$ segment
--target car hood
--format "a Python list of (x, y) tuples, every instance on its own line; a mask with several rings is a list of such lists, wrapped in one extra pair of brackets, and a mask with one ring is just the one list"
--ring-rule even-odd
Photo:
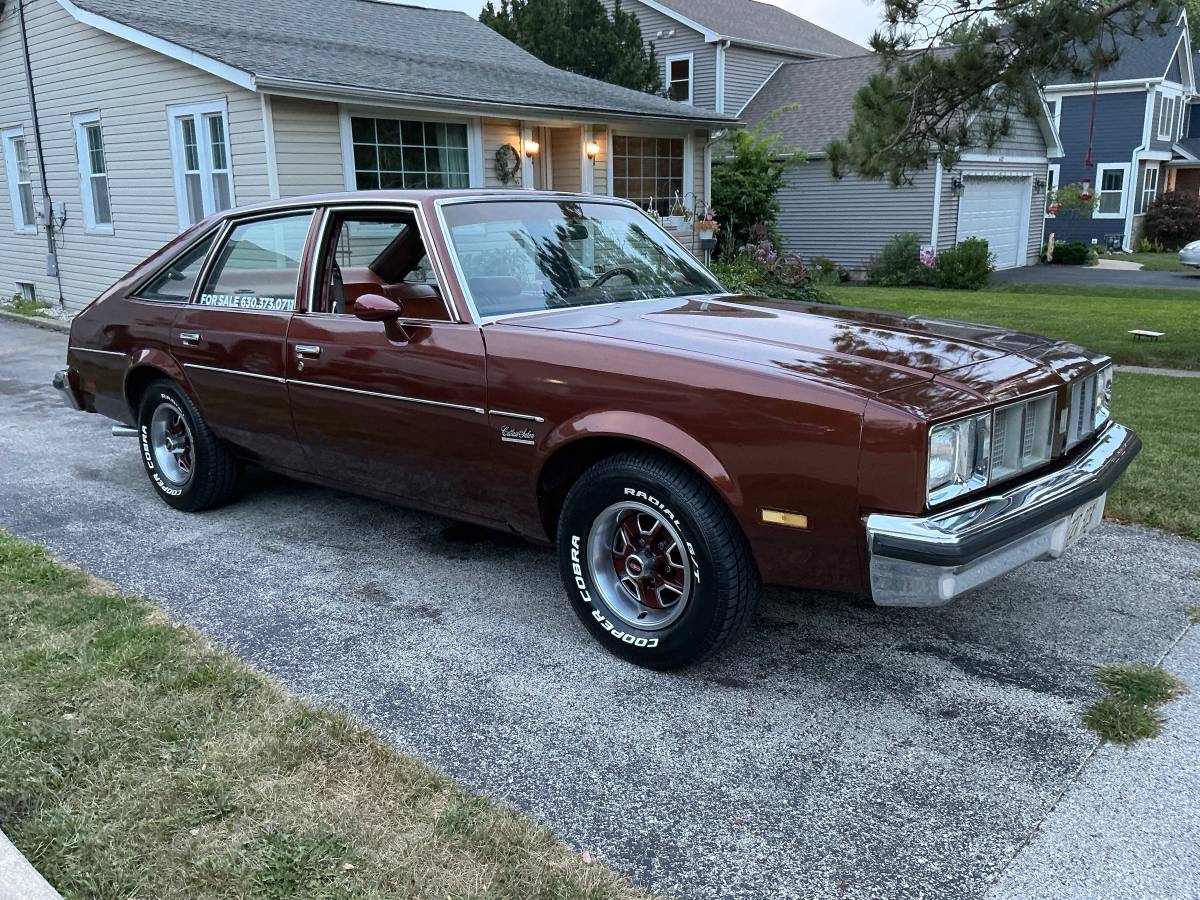
[(1039, 336), (985, 326), (825, 304), (804, 304), (745, 296), (725, 295), (718, 297), (684, 297), (558, 310), (501, 320), (496, 324), (591, 334), (767, 366), (877, 395), (933, 380), (979, 399), (995, 400), (1062, 383), (1095, 366), (1099, 359), (1078, 347)]

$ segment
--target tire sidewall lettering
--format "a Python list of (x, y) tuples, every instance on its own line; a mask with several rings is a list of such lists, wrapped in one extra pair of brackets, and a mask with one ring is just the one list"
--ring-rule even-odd
[[(143, 461), (149, 475), (156, 489), (162, 493), (172, 497), (180, 497), (185, 490), (169, 484), (161, 474), (155, 462), (150, 442), (148, 421), (139, 423), (139, 440), (141, 445)], [(159, 400), (168, 404), (182, 417), (187, 417), (186, 412), (174, 397), (167, 392), (159, 391)]]

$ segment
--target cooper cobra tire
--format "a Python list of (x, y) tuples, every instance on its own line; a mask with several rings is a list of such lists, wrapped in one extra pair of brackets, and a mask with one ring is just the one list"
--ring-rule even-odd
[(695, 663), (730, 645), (751, 619), (762, 585), (744, 533), (723, 501), (703, 479), (676, 460), (650, 452), (628, 452), (606, 458), (586, 471), (568, 492), (560, 517), (557, 538), (562, 576), (572, 607), (589, 631), (614, 654), (644, 667), (667, 670)]
[(170, 380), (162, 379), (149, 384), (140, 400), (138, 418), (139, 446), (144, 467), (155, 491), (161, 499), (176, 509), (193, 512), (214, 508), (228, 503), (236, 493), (240, 483), (241, 465), (212, 432), (191, 400)]

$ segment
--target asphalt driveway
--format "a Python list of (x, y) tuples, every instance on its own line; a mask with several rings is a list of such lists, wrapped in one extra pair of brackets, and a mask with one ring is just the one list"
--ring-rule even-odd
[(1106, 525), (1060, 564), (1038, 563), (944, 610), (887, 610), (820, 593), (769, 591), (748, 637), (718, 660), (682, 674), (652, 674), (626, 665), (601, 650), (575, 621), (560, 588), (552, 553), (498, 535), (469, 541), (447, 521), (271, 477), (258, 478), (240, 504), (198, 516), (174, 512), (151, 495), (132, 440), (111, 438), (108, 421), (66, 410), (48, 384), (64, 356), (65, 336), (0, 322), (0, 524), (131, 592), (142, 593), (304, 696), (346, 710), (403, 749), (418, 754), (468, 785), (513, 804), (650, 888), (687, 897), (971, 897), (983, 894), (1034, 832), (1095, 746), (1077, 712), (1094, 694), (1094, 663), (1155, 660), (1181, 631), (1200, 570), (1200, 547), (1146, 530)]
[(1050, 265), (1039, 265), (996, 271), (991, 276), (993, 283), (1033, 283), (1156, 289), (1200, 291), (1200, 270), (1179, 272), (1137, 270), (1133, 271), (1080, 266)]

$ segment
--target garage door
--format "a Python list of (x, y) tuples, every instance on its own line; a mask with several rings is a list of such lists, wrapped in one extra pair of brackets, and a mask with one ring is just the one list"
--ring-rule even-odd
[(959, 241), (972, 237), (985, 238), (995, 259), (995, 267), (1000, 269), (1026, 265), (1027, 235), (1031, 201), (1031, 183), (1029, 179), (1019, 178), (966, 176), (960, 201), (957, 236)]

